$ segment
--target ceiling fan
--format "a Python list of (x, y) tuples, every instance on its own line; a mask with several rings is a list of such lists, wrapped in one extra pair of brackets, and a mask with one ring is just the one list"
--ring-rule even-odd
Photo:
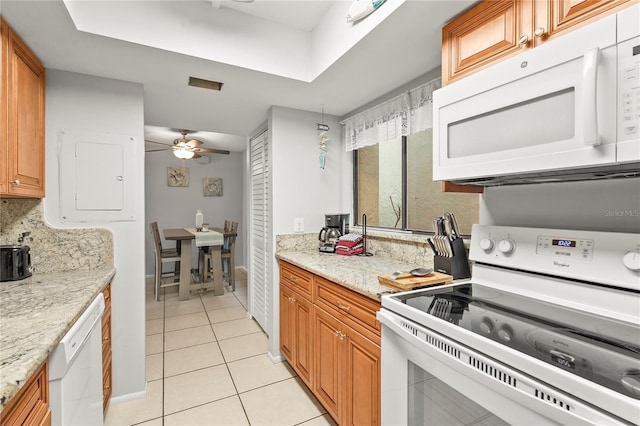
[(198, 139), (186, 138), (190, 131), (183, 129), (180, 130), (181, 137), (174, 140), (172, 145), (164, 143), (148, 140), (146, 142), (165, 146), (166, 148), (147, 150), (145, 152), (152, 152), (172, 150), (175, 156), (182, 159), (188, 159), (201, 157), (200, 153), (230, 154), (230, 151), (200, 147), (198, 147), (204, 143)]

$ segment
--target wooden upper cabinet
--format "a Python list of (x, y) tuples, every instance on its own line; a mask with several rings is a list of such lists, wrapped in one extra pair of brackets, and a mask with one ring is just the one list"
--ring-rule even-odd
[(614, 12), (630, 4), (629, 0), (553, 0), (543, 3), (548, 7), (547, 11), (540, 11), (537, 16), (541, 16), (545, 12), (548, 17), (549, 24), (548, 31), (548, 36), (553, 36), (558, 33), (567, 29), (573, 28), (599, 18), (611, 12)]
[(521, 48), (530, 46), (527, 39), (521, 47), (521, 38), (524, 34), (524, 28), (530, 24), (532, 5), (530, 1), (502, 0), (504, 1), (485, 1), (470, 9), (446, 25), (442, 31), (442, 84), (444, 85), (478, 70), (498, 59), (519, 52)]
[(2, 62), (0, 74), (2, 78), (1, 120), (2, 126), (0, 144), (0, 167), (0, 195), (7, 197), (26, 198), (42, 198), (45, 194), (45, 136), (45, 69), (37, 58), (17, 35), (8, 26), (4, 20), (0, 22), (2, 38)]
[(628, 0), (484, 0), (460, 15), (444, 26), (442, 32), (442, 82), (443, 86), (466, 76), (508, 57), (530, 48), (535, 48), (565, 31), (598, 19), (607, 14), (613, 13), (632, 3)]

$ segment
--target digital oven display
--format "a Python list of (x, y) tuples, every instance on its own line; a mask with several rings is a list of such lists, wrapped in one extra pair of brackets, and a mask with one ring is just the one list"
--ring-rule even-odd
[(552, 245), (562, 247), (576, 247), (577, 243), (575, 240), (557, 239), (553, 239), (552, 241)]

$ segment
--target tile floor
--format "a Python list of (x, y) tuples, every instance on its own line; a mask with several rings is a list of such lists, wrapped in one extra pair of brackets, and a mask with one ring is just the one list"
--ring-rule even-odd
[(336, 425), (331, 418), (286, 362), (273, 364), (267, 356), (267, 337), (255, 321), (247, 318), (247, 294), (246, 275), (239, 272), (234, 294), (227, 290), (224, 296), (215, 296), (210, 292), (201, 295), (193, 292), (190, 300), (180, 302), (177, 298), (177, 287), (167, 288), (160, 301), (155, 301), (151, 278), (146, 281), (146, 366), (147, 389), (146, 398), (110, 405), (104, 425)]

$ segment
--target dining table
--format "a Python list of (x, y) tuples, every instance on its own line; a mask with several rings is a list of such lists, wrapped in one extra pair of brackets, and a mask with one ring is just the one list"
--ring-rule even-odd
[[(191, 289), (202, 289), (207, 290), (212, 288), (214, 295), (219, 296), (224, 294), (224, 290), (221, 253), (223, 241), (223, 230), (218, 228), (212, 228), (208, 231), (196, 231), (195, 228), (175, 228), (171, 229), (164, 229), (163, 233), (165, 240), (173, 240), (179, 242), (180, 250), (180, 266), (179, 289), (178, 297), (180, 301), (189, 300)], [(198, 283), (192, 283), (191, 274), (191, 264), (192, 244), (195, 240), (198, 247), (206, 244), (212, 255), (212, 259), (214, 264), (213, 273), (213, 281), (202, 280)], [(208, 237), (217, 237), (213, 233), (220, 234), (219, 243), (200, 243), (196, 236), (201, 232)], [(202, 277), (202, 273), (197, 274)]]

